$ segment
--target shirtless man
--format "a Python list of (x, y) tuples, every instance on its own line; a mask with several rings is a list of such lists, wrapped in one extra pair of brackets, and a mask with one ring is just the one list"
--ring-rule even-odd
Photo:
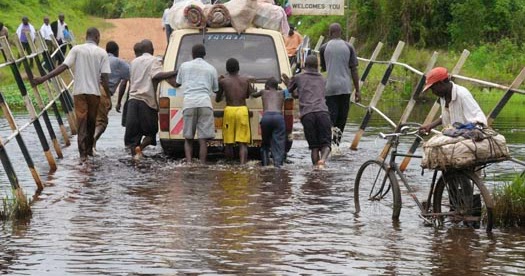
[(262, 146), (261, 150), (263, 167), (269, 164), (268, 152), (271, 150), (274, 167), (281, 167), (285, 156), (286, 130), (284, 117), (282, 113), (284, 98), (284, 94), (282, 90), (278, 90), (278, 83), (276, 79), (272, 77), (266, 81), (264, 90), (252, 93), (252, 97), (258, 97), (262, 96), (264, 114), (260, 122), (262, 137)]
[(251, 141), (251, 132), (250, 128), (248, 107), (246, 105), (246, 100), (254, 90), (249, 78), (239, 75), (239, 62), (234, 58), (229, 58), (226, 63), (226, 67), (228, 74), (219, 78), (219, 90), (216, 95), (216, 102), (220, 102), (224, 95), (226, 99), (226, 106), (224, 110), (223, 125), (223, 141), (226, 147), (226, 154), (229, 158), (233, 156), (233, 146), (236, 142), (239, 146), (239, 154), (241, 164), (245, 164), (248, 156), (248, 145)]

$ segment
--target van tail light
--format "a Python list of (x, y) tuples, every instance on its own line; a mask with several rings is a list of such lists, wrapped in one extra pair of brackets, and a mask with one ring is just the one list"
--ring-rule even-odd
[(167, 97), (161, 97), (159, 100), (159, 123), (160, 131), (167, 132), (169, 131), (170, 121), (170, 99)]

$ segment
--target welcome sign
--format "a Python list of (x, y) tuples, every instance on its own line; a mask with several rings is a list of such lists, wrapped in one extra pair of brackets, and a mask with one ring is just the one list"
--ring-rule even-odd
[(290, 4), (292, 8), (292, 14), (297, 15), (344, 15), (345, 0), (290, 0)]

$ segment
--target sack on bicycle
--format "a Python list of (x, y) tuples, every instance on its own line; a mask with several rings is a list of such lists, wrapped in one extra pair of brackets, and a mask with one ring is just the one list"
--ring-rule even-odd
[(470, 124), (460, 125), (455, 124), (453, 128), (446, 129), (440, 134), (434, 136), (423, 144), (423, 148), (424, 154), (421, 165), (423, 168), (444, 170), (451, 169), (460, 169), (478, 166), (490, 163), (498, 162), (506, 160), (510, 158), (509, 153), (504, 136), (489, 128), (483, 128)]

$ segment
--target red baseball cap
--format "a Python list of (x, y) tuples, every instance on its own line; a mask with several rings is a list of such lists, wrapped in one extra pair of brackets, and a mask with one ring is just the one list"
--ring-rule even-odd
[(449, 76), (448, 71), (446, 68), (442, 67), (435, 67), (426, 74), (426, 80), (425, 85), (423, 89), (423, 92), (427, 90), (434, 84), (440, 81), (447, 79)]

